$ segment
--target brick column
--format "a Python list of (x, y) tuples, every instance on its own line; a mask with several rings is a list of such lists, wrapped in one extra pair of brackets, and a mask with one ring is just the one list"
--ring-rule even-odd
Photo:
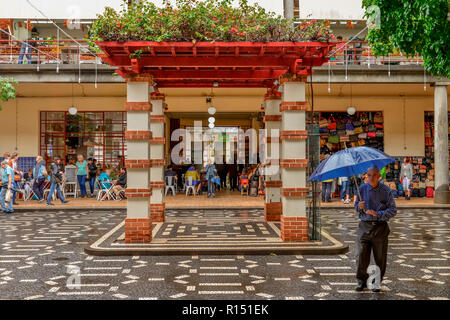
[(281, 96), (278, 92), (269, 91), (265, 97), (265, 113), (264, 120), (266, 132), (265, 148), (266, 162), (267, 166), (265, 168), (265, 205), (264, 209), (265, 217), (265, 221), (280, 221), (282, 212), (282, 207), (280, 191), (281, 184), (281, 174), (279, 166), (280, 152), (280, 146), (279, 135), (282, 119), (280, 110)]
[(283, 96), (280, 108), (282, 119), (280, 138), (281, 142), (281, 158), (280, 162), (282, 186), (280, 191), (282, 202), (281, 233), (283, 241), (308, 241), (307, 222), (306, 199), (308, 192), (306, 185), (307, 150), (306, 141), (307, 137), (305, 112), (307, 108), (305, 93), (306, 78), (297, 78), (293, 79), (282, 79), (281, 84), (283, 87)]
[(152, 107), (149, 101), (149, 88), (148, 79), (139, 77), (131, 80), (127, 79), (127, 101), (124, 108), (127, 112), (127, 130), (125, 134), (127, 149), (127, 156), (125, 161), (125, 165), (127, 169), (127, 187), (126, 192), (127, 200), (127, 217), (125, 221), (125, 243), (142, 243), (151, 241), (152, 229), (149, 212), (149, 204), (151, 192), (149, 180), (150, 156), (150, 149), (149, 145), (152, 134), (150, 130), (150, 112)]
[(165, 99), (164, 95), (156, 91), (151, 94), (150, 98), (153, 108), (151, 113), (150, 122), (150, 126), (153, 136), (150, 143), (151, 164), (150, 175), (150, 183), (152, 190), (152, 195), (150, 201), (150, 214), (152, 222), (165, 222), (165, 216), (164, 189), (165, 188), (164, 175), (165, 156), (164, 152), (165, 142), (165, 132), (164, 127), (165, 121), (163, 104)]

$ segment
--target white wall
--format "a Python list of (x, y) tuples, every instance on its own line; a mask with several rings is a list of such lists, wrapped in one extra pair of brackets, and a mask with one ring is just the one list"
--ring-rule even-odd
[(362, 8), (362, 0), (300, 0), (300, 18), (305, 19), (310, 15), (314, 19), (335, 19), (348, 20), (352, 19), (357, 20), (363, 20), (364, 11)]
[[(52, 19), (66, 19), (70, 18), (89, 19), (94, 19), (96, 15), (103, 12), (105, 5), (119, 10), (121, 6), (122, 0), (30, 0), (32, 3)], [(300, 16), (302, 19), (307, 18), (311, 14), (313, 19), (362, 19), (363, 13), (361, 6), (362, 0), (300, 0)], [(27, 0), (8, 1), (8, 6), (2, 6), (0, 13), (0, 18), (4, 18), (23, 19), (28, 18), (32, 19), (43, 18), (42, 15), (30, 6)], [(280, 15), (283, 14), (283, 0), (249, 0), (250, 3), (257, 3), (261, 6)], [(156, 5), (161, 6), (163, 0), (152, 0)], [(236, 6), (240, 0), (234, 0)], [(1, 0), (6, 2), (8, 0)]]
[[(91, 19), (95, 18), (97, 14), (103, 12), (106, 5), (118, 9), (120, 9), (121, 0), (30, 0), (30, 2), (43, 12), (47, 16), (52, 19)], [(0, 18), (4, 18), (23, 19), (27, 18), (34, 19), (40, 19), (45, 18), (37, 11), (25, 0), (17, 0), (13, 1), (1, 0), (8, 3), (7, 7), (3, 5), (0, 11)]]

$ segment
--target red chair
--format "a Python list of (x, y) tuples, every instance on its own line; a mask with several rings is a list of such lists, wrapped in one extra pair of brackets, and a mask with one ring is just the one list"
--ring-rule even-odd
[(249, 179), (247, 178), (243, 179), (240, 180), (241, 192), (241, 194), (242, 196), (245, 191), (248, 196), (249, 192)]

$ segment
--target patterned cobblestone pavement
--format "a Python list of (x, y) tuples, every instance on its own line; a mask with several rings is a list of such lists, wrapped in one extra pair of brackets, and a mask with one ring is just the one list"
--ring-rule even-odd
[[(449, 299), (450, 253), (450, 211), (446, 209), (402, 209), (390, 225), (391, 229), (387, 273), (380, 293), (365, 291), (361, 293), (354, 292), (355, 278), (354, 243), (357, 221), (355, 213), (351, 210), (327, 209), (322, 211), (323, 228), (333, 236), (350, 245), (350, 252), (342, 255), (329, 256), (169, 256), (97, 257), (86, 255), (83, 250), (84, 246), (101, 236), (125, 218), (125, 211), (94, 211), (69, 209), (62, 211), (40, 211), (20, 212), (13, 215), (0, 215), (0, 299), (297, 299)], [(195, 216), (197, 212), (189, 210), (168, 212), (169, 215)], [(252, 211), (251, 216), (263, 215), (262, 210)], [(239, 209), (235, 214), (247, 214)]]

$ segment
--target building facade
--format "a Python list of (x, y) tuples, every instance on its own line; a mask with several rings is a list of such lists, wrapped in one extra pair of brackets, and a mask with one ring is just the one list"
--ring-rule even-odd
[[(56, 32), (56, 28), (28, 10), (13, 6), (7, 17), (3, 17), (1, 28), (11, 30), (15, 37), (2, 37), (0, 49), (0, 75), (18, 79), (17, 98), (2, 104), (0, 115), (0, 151), (18, 151), (26, 164), (38, 154), (46, 157), (61, 156), (67, 163), (80, 153), (97, 158), (100, 163), (113, 167), (119, 166), (128, 156), (125, 135), (127, 120), (124, 108), (126, 97), (126, 84), (121, 77), (114, 74), (115, 69), (105, 65), (83, 45)], [(429, 75), (422, 69), (420, 57), (409, 58), (399, 55), (382, 58), (371, 57), (369, 46), (363, 41), (365, 34), (353, 38), (366, 26), (355, 11), (345, 19), (341, 11), (321, 11), (308, 1), (294, 2), (295, 14), (302, 18), (305, 12), (311, 12), (316, 18), (329, 20), (335, 34), (352, 41), (333, 56), (329, 64), (315, 69), (313, 76), (309, 78), (306, 93), (309, 109), (318, 121), (336, 122), (336, 130), (321, 129), (321, 151), (336, 151), (349, 146), (368, 145), (379, 148), (394, 157), (412, 157), (419, 181), (423, 183), (428, 180), (448, 187), (448, 123), (447, 90), (448, 80)], [(203, 127), (208, 127), (208, 109), (213, 104), (217, 113), (215, 126), (220, 128), (259, 129), (270, 126), (263, 118), (268, 109), (264, 98), (266, 89), (212, 88), (171, 88), (159, 90), (165, 95), (164, 114), (164, 158), (169, 164), (171, 151), (176, 142), (170, 142), (173, 130), (193, 128), (195, 121), (201, 121)], [(71, 16), (64, 12), (54, 12), (48, 7), (49, 16), (62, 28), (76, 39), (81, 39), (87, 32), (89, 22), (104, 5), (96, 1), (96, 7), (80, 16), (82, 22), (79, 28), (71, 29), (67, 23)], [(36, 36), (33, 44), (38, 50), (21, 56), (22, 40), (29, 39), (33, 32)], [(354, 123), (363, 122), (361, 136), (347, 132), (345, 126), (349, 122)], [(353, 116), (348, 113), (350, 107), (355, 108)], [(206, 102), (209, 96), (213, 102)]]

